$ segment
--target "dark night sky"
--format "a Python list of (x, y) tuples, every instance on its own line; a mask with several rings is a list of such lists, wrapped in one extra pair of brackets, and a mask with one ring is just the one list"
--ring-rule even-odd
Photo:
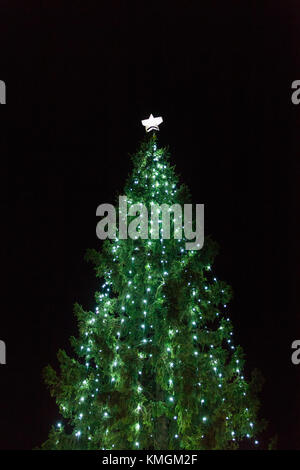
[(190, 187), (194, 203), (205, 203), (205, 230), (221, 245), (215, 266), (216, 275), (232, 285), (235, 295), (230, 307), (236, 339), (245, 349), (247, 374), (255, 367), (260, 369), (266, 380), (261, 396), (262, 406), (261, 415), (269, 421), (269, 426), (261, 440), (264, 446), (271, 437), (278, 433), (280, 449), (300, 448), (300, 366), (291, 364), (291, 342), (300, 338), (299, 308), (297, 294), (299, 274), (298, 219), (299, 207), (297, 137), (296, 126), (300, 126), (299, 111), (291, 102), (291, 81), (300, 79), (297, 46), (300, 12), (295, 2), (173, 2), (112, 1), (104, 8), (100, 2), (74, 2), (67, 6), (53, 0), (12, 7), (7, 0), (2, 2), (0, 41), (7, 46), (1, 52), (0, 77), (7, 85), (7, 105), (1, 108), (1, 222), (1, 309), (0, 338), (7, 344), (7, 365), (0, 367), (0, 449), (31, 449), (45, 440), (50, 426), (58, 420), (57, 408), (41, 379), (42, 368), (49, 363), (56, 365), (57, 348), (70, 350), (68, 338), (77, 331), (72, 309), (75, 301), (92, 310), (97, 283), (92, 267), (83, 260), (86, 248), (101, 246), (95, 234), (97, 205), (113, 201), (121, 193), (131, 164), (128, 154), (134, 152), (145, 132), (139, 121), (152, 113), (164, 117), (159, 137), (161, 145), (168, 145), (182, 181)]

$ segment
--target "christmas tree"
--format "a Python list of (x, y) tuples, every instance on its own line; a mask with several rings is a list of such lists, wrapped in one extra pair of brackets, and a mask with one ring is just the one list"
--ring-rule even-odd
[[(50, 365), (45, 370), (45, 379), (59, 407), (61, 419), (51, 430), (47, 441), (42, 445), (42, 449), (149, 449), (228, 449), (237, 448), (247, 442), (249, 447), (255, 447), (259, 425), (257, 421), (258, 401), (254, 375), (248, 383), (243, 376), (244, 358), (242, 349), (234, 344), (232, 326), (228, 312), (228, 303), (232, 294), (229, 286), (216, 278), (212, 272), (212, 266), (217, 250), (216, 244), (207, 236), (201, 249), (187, 250), (185, 237), (165, 239), (161, 227), (157, 236), (151, 237), (152, 222), (148, 222), (150, 238), (140, 236), (124, 239), (120, 236), (120, 230), (115, 226), (116, 238), (104, 240), (101, 252), (89, 250), (86, 258), (94, 262), (96, 273), (102, 285), (95, 296), (96, 304), (95, 311), (85, 311), (77, 303), (74, 309), (79, 329), (78, 338), (70, 338), (76, 357), (69, 357), (62, 349), (58, 353), (61, 371), (58, 375)], [(164, 148), (158, 148), (156, 131), (158, 127), (154, 117), (154, 125), (146, 127), (147, 134), (138, 151), (133, 157), (133, 171), (126, 184), (124, 193), (129, 204), (143, 204), (150, 213), (152, 204), (185, 204), (191, 202), (187, 187), (179, 184), (174, 169), (169, 162), (169, 151)], [(171, 226), (175, 230), (175, 217), (170, 214)]]

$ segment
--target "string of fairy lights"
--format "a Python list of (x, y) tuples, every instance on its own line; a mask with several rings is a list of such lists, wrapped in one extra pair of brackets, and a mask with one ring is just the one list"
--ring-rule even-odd
[[(165, 240), (160, 220), (160, 230), (156, 237), (149, 240), (138, 239), (138, 244), (130, 243), (117, 237), (111, 244), (112, 263), (124, 270), (124, 283), (117, 301), (112, 294), (113, 280), (113, 268), (105, 271), (103, 283), (97, 301), (95, 312), (89, 314), (81, 335), (80, 355), (84, 358), (86, 378), (78, 384), (78, 397), (75, 416), (73, 420), (74, 428), (73, 434), (78, 439), (97, 440), (97, 430), (91, 427), (92, 422), (90, 418), (99, 409), (95, 406), (97, 398), (102, 390), (102, 380), (103, 364), (106, 364), (106, 351), (97, 348), (96, 336), (108, 334), (111, 318), (117, 319), (118, 328), (111, 346), (112, 351), (109, 369), (111, 390), (116, 390), (121, 380), (124, 369), (124, 362), (123, 358), (125, 349), (133, 349), (136, 356), (135, 371), (132, 375), (132, 393), (135, 399), (129, 410), (134, 418), (133, 435), (133, 448), (137, 449), (144, 448), (145, 443), (154, 441), (154, 430), (148, 436), (143, 424), (143, 412), (147, 407), (149, 392), (144, 374), (153, 368), (153, 353), (151, 349), (158, 333), (155, 328), (160, 312), (157, 307), (157, 301), (163, 310), (166, 306), (165, 295), (162, 289), (175, 265), (178, 271), (186, 273), (185, 267), (191, 257), (200, 252), (185, 250), (185, 239)], [(190, 336), (185, 339), (193, 345), (193, 363), (198, 375), (193, 386), (197, 389), (199, 407), (198, 420), (202, 430), (201, 438), (205, 439), (211, 420), (209, 413), (210, 398), (202, 381), (200, 365), (204, 359), (202, 344), (205, 334), (205, 359), (216, 382), (216, 394), (226, 413), (226, 436), (233, 442), (244, 437), (249, 439), (253, 439), (255, 426), (249, 409), (245, 407), (243, 411), (244, 424), (241, 430), (235, 428), (236, 418), (226, 405), (227, 398), (226, 385), (225, 362), (220, 355), (218, 343), (227, 342), (227, 349), (231, 351), (234, 364), (233, 373), (241, 393), (246, 397), (247, 385), (242, 372), (243, 362), (236, 351), (232, 338), (233, 334), (230, 319), (226, 314), (227, 304), (222, 302), (221, 309), (214, 305), (214, 320), (205, 312), (212, 311), (212, 290), (220, 297), (225, 293), (224, 288), (212, 274), (211, 266), (207, 265), (205, 271), (207, 277), (211, 277), (211, 281), (206, 280), (205, 286), (195, 286), (191, 278), (187, 285), (189, 289), (189, 300), (186, 306), (189, 312), (190, 323), (186, 328)], [(174, 203), (177, 193), (176, 178), (172, 169), (164, 159), (164, 151), (158, 148), (154, 139), (146, 155), (147, 164), (134, 170), (131, 185), (128, 189), (128, 204), (139, 203), (142, 194), (143, 202), (148, 201), (149, 206), (155, 203)], [(183, 367), (176, 341), (177, 336), (181, 334), (181, 325), (175, 328), (168, 325), (163, 331), (165, 335), (163, 349), (160, 353), (166, 358), (167, 382), (164, 387), (164, 400), (166, 405), (172, 412), (170, 441), (174, 448), (180, 448), (182, 436), (179, 416), (176, 410), (179, 399), (177, 395), (178, 385), (176, 381), (179, 369)], [(115, 443), (110, 435), (113, 413), (108, 404), (104, 403), (98, 420), (105, 431), (102, 440), (103, 449), (117, 448), (117, 438)], [(60, 408), (63, 416), (68, 416), (68, 404), (62, 401)], [(218, 327), (214, 329), (208, 327), (209, 321), (218, 321)], [(141, 272), (139, 259), (145, 255), (146, 262)], [(172, 226), (180, 228), (177, 220), (172, 218)], [(64, 427), (60, 421), (56, 428), (61, 432)], [(152, 226), (150, 221), (150, 234), (154, 235)], [(254, 445), (259, 442), (254, 438)]]

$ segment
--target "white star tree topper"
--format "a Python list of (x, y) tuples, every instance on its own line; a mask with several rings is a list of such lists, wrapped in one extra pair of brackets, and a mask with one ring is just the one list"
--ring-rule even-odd
[(155, 117), (151, 114), (148, 119), (143, 120), (141, 121), (143, 126), (146, 128), (146, 132), (149, 132), (153, 130), (159, 130), (159, 127), (158, 127), (163, 121), (162, 117)]

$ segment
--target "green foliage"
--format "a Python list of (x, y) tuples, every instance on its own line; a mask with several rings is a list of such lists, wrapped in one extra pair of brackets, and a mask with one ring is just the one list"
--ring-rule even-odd
[(271, 438), (268, 446), (268, 450), (277, 450), (278, 440), (278, 436), (277, 434)]
[[(232, 296), (231, 288), (212, 274), (212, 266), (218, 250), (218, 245), (207, 236), (202, 250), (190, 251), (185, 249), (185, 240), (164, 240), (160, 234), (160, 239), (107, 240), (103, 243), (101, 253), (95, 250), (87, 250), (86, 259), (94, 264), (100, 286), (95, 295), (96, 311), (86, 311), (77, 303), (73, 308), (78, 324), (78, 338), (71, 338), (75, 358), (70, 358), (65, 351), (58, 351), (60, 370), (58, 374), (48, 365), (44, 371), (44, 378), (59, 407), (61, 418), (59, 425), (51, 429), (48, 440), (42, 445), (42, 449), (236, 449), (246, 439), (250, 447), (263, 424), (257, 422), (259, 403), (257, 397), (262, 381), (255, 371), (249, 384), (244, 377), (244, 357), (242, 349), (234, 344), (232, 327), (227, 305)], [(143, 202), (149, 210), (152, 202), (159, 204), (190, 203), (190, 195), (186, 185), (179, 185), (174, 169), (169, 163), (169, 155), (167, 149), (158, 149), (155, 135), (146, 138), (133, 158), (133, 171), (126, 184), (125, 191), (129, 203)]]

